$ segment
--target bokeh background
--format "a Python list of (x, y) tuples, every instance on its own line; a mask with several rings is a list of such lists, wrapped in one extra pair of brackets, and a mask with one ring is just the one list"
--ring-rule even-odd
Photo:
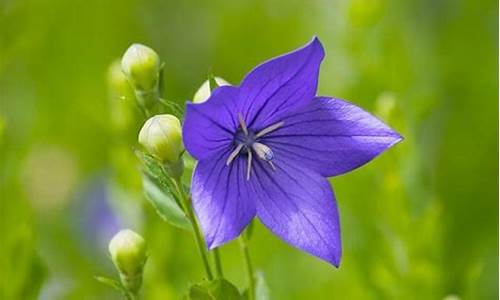
[[(142, 195), (138, 163), (132, 151), (142, 120), (130, 105), (111, 96), (107, 85), (108, 67), (135, 41), (154, 47), (164, 61), (166, 97), (181, 104), (192, 96), (210, 71), (235, 84), (255, 65), (267, 58), (292, 50), (318, 34), (328, 52), (321, 69), (319, 94), (347, 99), (376, 114), (405, 136), (405, 140), (365, 167), (332, 180), (340, 206), (344, 256), (339, 270), (286, 244), (257, 224), (251, 243), (251, 254), (258, 269), (263, 272), (273, 299), (498, 299), (498, 2), (494, 0), (340, 0), (237, 1), (25, 0), (2, 0), (0, 6), (0, 299), (121, 299), (119, 294), (93, 279), (95, 275), (116, 275), (107, 255), (107, 241), (119, 228), (130, 227), (146, 236), (151, 256), (145, 271), (143, 299), (180, 299), (190, 284), (203, 278), (203, 271), (190, 235), (163, 222)], [(222, 247), (225, 273), (237, 285), (244, 286), (243, 266), (237, 242)]]

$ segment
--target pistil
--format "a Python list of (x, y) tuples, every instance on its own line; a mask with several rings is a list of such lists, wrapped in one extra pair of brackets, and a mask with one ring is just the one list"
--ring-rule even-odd
[(244, 119), (242, 114), (238, 112), (238, 117), (241, 129), (241, 131), (237, 132), (234, 139), (236, 146), (236, 148), (231, 152), (226, 161), (226, 165), (229, 166), (239, 154), (243, 151), (243, 153), (247, 153), (247, 165), (246, 180), (250, 179), (253, 156), (253, 151), (255, 151), (256, 155), (262, 160), (267, 162), (274, 171), (276, 168), (272, 161), (274, 158), (274, 154), (271, 148), (257, 140), (269, 133), (274, 131), (283, 126), (285, 122), (279, 122), (269, 126), (261, 130), (255, 134), (249, 130)]

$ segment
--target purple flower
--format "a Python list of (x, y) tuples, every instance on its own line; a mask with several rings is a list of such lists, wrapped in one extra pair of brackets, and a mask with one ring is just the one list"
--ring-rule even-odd
[(376, 118), (355, 105), (338, 99), (316, 96), (319, 68), (324, 55), (323, 46), (315, 37), (309, 44), (295, 51), (270, 60), (258, 66), (247, 75), (239, 87), (223, 86), (216, 89), (207, 101), (201, 104), (188, 104), (183, 129), (184, 144), (189, 153), (199, 161), (194, 171), (191, 188), (193, 204), (209, 249), (214, 248), (235, 238), (255, 216), (269, 229), (289, 244), (327, 261), (338, 267), (342, 255), (338, 211), (331, 185), (326, 177), (339, 175), (352, 170), (366, 163), (402, 139), (400, 135)]

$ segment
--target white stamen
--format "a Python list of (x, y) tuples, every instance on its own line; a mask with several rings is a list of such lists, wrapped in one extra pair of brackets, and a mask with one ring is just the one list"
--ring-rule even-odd
[(231, 162), (235, 159), (241, 150), (243, 146), (243, 144), (239, 144), (235, 149), (229, 156), (226, 162), (226, 165), (229, 166)]
[(272, 150), (267, 146), (261, 143), (255, 142), (252, 146), (253, 149), (256, 153), (259, 158), (266, 161), (270, 161), (274, 158), (274, 154)]
[(252, 157), (252, 153), (251, 149), (248, 149), (248, 153), (247, 170), (247, 178), (246, 176), (247, 182), (250, 178), (251, 171)]
[(248, 130), (245, 122), (243, 117), (241, 113), (238, 113), (239, 122), (242, 129), (246, 136), (248, 136)]
[(272, 161), (268, 161), (268, 162), (273, 170), (274, 170), (275, 172), (276, 168), (273, 162)]
[(279, 128), (284, 125), (284, 122), (278, 122), (263, 129), (256, 134), (255, 138), (258, 138)]

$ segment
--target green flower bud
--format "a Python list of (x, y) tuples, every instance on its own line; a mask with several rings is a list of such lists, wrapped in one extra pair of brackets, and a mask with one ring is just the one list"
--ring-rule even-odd
[(146, 252), (146, 243), (142, 236), (129, 229), (124, 229), (117, 233), (112, 239), (109, 244), (109, 251), (112, 259), (119, 272), (128, 275), (135, 275), (141, 272), (147, 257)]
[(115, 129), (119, 132), (126, 132), (134, 120), (133, 110), (134, 92), (127, 79), (121, 69), (120, 61), (116, 60), (110, 66), (108, 72), (108, 85), (110, 96), (110, 102), (111, 122), (113, 129)]
[(159, 56), (153, 49), (141, 44), (132, 44), (126, 51), (122, 59), (121, 65), (124, 73), (134, 88), (138, 90), (148, 91), (153, 89), (158, 85), (159, 73), (161, 65)]
[[(193, 102), (196, 103), (201, 103), (206, 101), (209, 97), (211, 93), (211, 88), (213, 88), (214, 87), (210, 87), (210, 81), (206, 80), (200, 87), (195, 94), (193, 98)], [(219, 77), (214, 77), (214, 79), (217, 84), (217, 85), (222, 86), (230, 85), (227, 81)]]
[(140, 131), (138, 139), (139, 143), (143, 146), (146, 151), (164, 163), (171, 164), (177, 163), (183, 150), (180, 121), (175, 116), (167, 114), (154, 116), (147, 120)]
[(133, 89), (128, 81), (127, 77), (125, 75), (122, 70), (120, 60), (114, 60), (110, 65), (108, 71), (107, 78), (110, 95), (110, 98), (127, 99), (134, 99), (134, 93)]
[(159, 98), (159, 85), (161, 65), (160, 59), (157, 53), (152, 49), (141, 44), (132, 44), (127, 50), (123, 56), (121, 63), (121, 67), (123, 72), (134, 89), (139, 104), (147, 109), (151, 108)]
[(146, 248), (146, 242), (140, 235), (129, 229), (125, 229), (117, 233), (112, 239), (109, 244), (109, 251), (112, 261), (119, 272), (122, 283), (128, 290), (134, 293), (138, 291), (142, 283), (142, 274), (144, 265), (147, 259)]

